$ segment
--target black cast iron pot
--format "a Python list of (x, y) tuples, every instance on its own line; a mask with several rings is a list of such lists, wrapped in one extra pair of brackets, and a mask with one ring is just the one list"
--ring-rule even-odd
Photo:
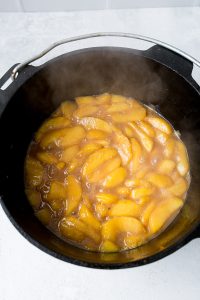
[[(200, 88), (191, 76), (193, 65), (188, 59), (160, 45), (156, 45), (144, 51), (120, 47), (93, 47), (71, 52), (55, 58), (38, 67), (30, 65), (24, 67), (12, 84), (4, 91), (0, 90), (0, 101), (5, 107), (0, 118), (0, 186), (1, 204), (8, 217), (21, 234), (33, 244), (47, 253), (64, 261), (87, 267), (112, 269), (138, 266), (158, 260), (175, 251), (193, 239), (200, 236), (200, 99)], [(144, 245), (135, 249), (119, 253), (105, 254), (91, 252), (79, 249), (62, 241), (42, 225), (34, 215), (24, 192), (24, 161), (28, 146), (34, 133), (45, 119), (66, 99), (72, 99), (77, 96), (99, 94), (106, 92), (131, 96), (148, 105), (153, 104), (164, 117), (171, 122), (175, 129), (180, 131), (183, 140), (188, 150), (191, 170), (191, 184), (184, 207), (174, 221), (161, 235)], [(9, 78), (14, 66), (0, 79), (0, 87)], [(128, 37), (137, 37), (130, 34)]]

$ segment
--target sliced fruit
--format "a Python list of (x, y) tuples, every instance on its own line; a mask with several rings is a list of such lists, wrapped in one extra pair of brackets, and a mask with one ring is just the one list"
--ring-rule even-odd
[(133, 199), (137, 199), (143, 197), (152, 195), (154, 191), (154, 187), (151, 185), (147, 186), (149, 185), (143, 187), (139, 187), (132, 189), (131, 194), (130, 194)]
[(112, 94), (111, 98), (111, 102), (114, 103), (121, 103), (126, 102), (127, 98), (123, 96), (119, 95), (116, 95)]
[(152, 126), (146, 122), (144, 121), (137, 121), (136, 123), (139, 127), (141, 129), (150, 137), (152, 138), (155, 137), (155, 132)]
[(142, 152), (142, 148), (140, 144), (135, 138), (131, 138), (132, 151), (133, 155), (132, 159), (133, 163), (132, 172), (136, 172), (137, 171), (139, 166), (141, 162)]
[(67, 194), (66, 195), (67, 201), (65, 215), (68, 215), (75, 211), (79, 204), (82, 196), (82, 190), (80, 182), (72, 175), (68, 175), (66, 181), (67, 184), (66, 189)]
[(61, 160), (65, 162), (66, 163), (68, 163), (75, 157), (79, 150), (79, 146), (78, 145), (74, 145), (72, 146), (67, 148), (63, 150), (61, 157)]
[(145, 119), (148, 123), (149, 123), (155, 128), (167, 134), (171, 134), (172, 132), (172, 128), (170, 124), (163, 118), (157, 117), (150, 117), (150, 116)]
[(100, 250), (102, 252), (115, 252), (119, 251), (119, 249), (117, 245), (112, 242), (108, 240), (104, 241), (103, 241), (101, 245)]
[(175, 140), (173, 138), (169, 138), (166, 142), (165, 146), (163, 151), (165, 156), (168, 158), (170, 158), (174, 152), (175, 146)]
[(85, 237), (84, 233), (78, 230), (76, 222), (74, 222), (74, 217), (72, 217), (72, 221), (70, 218), (64, 218), (60, 221), (59, 225), (59, 229), (62, 235), (69, 239), (73, 241), (80, 242), (85, 238)]
[(101, 130), (93, 129), (91, 131), (90, 129), (87, 133), (86, 138), (90, 140), (91, 139), (97, 139), (99, 140), (107, 138), (107, 133)]
[(107, 204), (111, 204), (117, 201), (117, 196), (113, 194), (105, 193), (97, 193), (96, 196), (97, 201), (101, 202), (99, 203)]
[(26, 174), (26, 178), (27, 184), (33, 187), (40, 185), (42, 181), (43, 176), (43, 172), (44, 172), (43, 168), (40, 162), (37, 160), (30, 157), (29, 156), (26, 160), (25, 167)]
[(177, 196), (181, 196), (186, 192), (188, 188), (188, 184), (186, 180), (182, 178), (179, 178), (175, 183), (175, 184), (171, 186), (168, 190), (169, 191), (174, 195)]
[(133, 122), (129, 122), (129, 126), (133, 129), (134, 129), (135, 132), (140, 140), (141, 143), (146, 150), (147, 152), (151, 152), (153, 147), (153, 141), (140, 127), (139, 128), (137, 124)]
[(96, 230), (100, 230), (101, 226), (100, 222), (97, 219), (86, 205), (82, 204), (79, 210), (79, 219), (88, 225), (92, 227)]
[(100, 105), (109, 104), (111, 99), (111, 94), (107, 93), (105, 93), (103, 94), (97, 95), (96, 98), (96, 105)]
[(119, 234), (128, 232), (133, 234), (135, 235), (139, 234), (143, 234), (145, 233), (145, 229), (142, 224), (138, 219), (131, 217), (115, 217), (105, 222), (102, 226), (102, 236), (104, 240), (110, 240), (115, 242)]
[(165, 223), (170, 220), (171, 217), (182, 207), (183, 203), (181, 199), (175, 197), (173, 198), (167, 199), (157, 204), (154, 210), (153, 210), (149, 219), (149, 229), (151, 233), (155, 233), (160, 230)]
[(146, 177), (147, 180), (151, 183), (157, 187), (162, 188), (168, 187), (172, 185), (173, 183), (172, 179), (168, 176), (163, 174), (157, 173), (151, 172), (153, 173), (149, 173)]
[(44, 133), (45, 133), (49, 130), (62, 128), (66, 127), (70, 125), (70, 121), (64, 117), (53, 117), (55, 118), (51, 118), (44, 122), (35, 135), (35, 140), (38, 141), (40, 140)]
[(75, 118), (79, 118), (92, 116), (100, 109), (96, 106), (93, 106), (85, 105), (84, 106), (80, 106), (77, 110), (74, 111), (73, 115)]
[(139, 205), (132, 200), (129, 200), (125, 199), (123, 200), (119, 200), (117, 203), (113, 204), (113, 205), (109, 212), (109, 215), (114, 217), (115, 216), (127, 216), (134, 217), (138, 218), (139, 217), (141, 212), (141, 208), (140, 205)]
[(156, 205), (156, 202), (154, 201), (150, 201), (145, 207), (142, 213), (141, 218), (142, 223), (146, 226), (148, 225), (149, 219), (152, 212)]
[(108, 161), (105, 162), (101, 167), (94, 171), (92, 175), (90, 177), (90, 182), (92, 182), (94, 183), (99, 181), (106, 177), (108, 174), (119, 167), (121, 163), (121, 161), (120, 157), (117, 156), (112, 159)]
[(49, 153), (45, 151), (40, 151), (42, 152), (38, 152), (37, 155), (37, 159), (43, 163), (46, 164), (55, 164), (57, 162), (57, 158), (51, 153)]
[(107, 108), (106, 111), (108, 113), (118, 112), (127, 111), (130, 109), (130, 105), (128, 105), (128, 103), (123, 102), (119, 103), (121, 102), (117, 103), (114, 103)]
[(185, 145), (180, 141), (177, 141), (176, 144), (176, 151), (175, 149), (176, 155), (177, 165), (177, 169), (180, 175), (185, 176), (189, 170), (189, 164), (187, 152)]
[(98, 216), (98, 217), (103, 218), (107, 216), (108, 214), (108, 208), (105, 204), (101, 203), (95, 203), (95, 211)]
[(77, 106), (75, 102), (70, 101), (66, 101), (62, 103), (60, 109), (65, 118), (70, 119), (71, 119), (72, 116), (74, 111), (76, 110)]
[(104, 148), (106, 149), (101, 149), (96, 151), (89, 156), (86, 160), (83, 166), (82, 171), (82, 175), (85, 177), (89, 178), (92, 173), (102, 164), (106, 161), (113, 158), (113, 157), (117, 156), (117, 152), (115, 149), (111, 148)]
[(131, 144), (128, 138), (124, 135), (123, 134), (120, 130), (116, 129), (115, 130), (113, 136), (113, 145), (117, 150), (119, 154), (120, 155), (122, 160), (122, 164), (125, 165), (129, 162), (132, 156), (132, 153)]
[(52, 181), (50, 187), (49, 191), (47, 195), (47, 200), (50, 202), (56, 199), (61, 200), (62, 200), (66, 199), (67, 193), (66, 187), (63, 183), (56, 181)]
[(116, 192), (122, 197), (127, 197), (130, 193), (130, 191), (128, 187), (124, 187), (122, 186), (117, 188), (116, 187)]
[(40, 193), (34, 190), (30, 189), (26, 189), (26, 194), (28, 199), (30, 203), (34, 208), (38, 208), (40, 206), (41, 202), (41, 198)]
[(95, 97), (93, 96), (81, 96), (83, 97), (78, 97), (75, 99), (77, 104), (80, 106), (85, 105), (87, 105), (94, 104), (95, 100)]
[(176, 165), (176, 164), (173, 160), (169, 160), (165, 159), (167, 160), (163, 160), (159, 163), (158, 168), (158, 172), (161, 173), (167, 174), (171, 174), (174, 169)]
[(92, 117), (86, 117), (79, 120), (78, 121), (79, 124), (83, 126), (88, 130), (95, 129), (104, 131), (108, 133), (111, 133), (112, 131), (112, 127), (105, 121), (101, 119)]
[(124, 245), (125, 249), (132, 249), (137, 247), (141, 245), (145, 239), (145, 235), (144, 234), (140, 234), (138, 235), (129, 235), (124, 238)]
[(160, 131), (161, 130), (156, 130), (156, 140), (162, 145), (166, 145), (168, 138), (169, 140), (169, 135), (164, 132)]
[(116, 186), (121, 184), (125, 179), (127, 174), (126, 169), (122, 167), (120, 167), (118, 168), (113, 171), (105, 178), (103, 182), (103, 186), (107, 188), (112, 188)]
[(81, 126), (75, 126), (66, 130), (64, 137), (63, 135), (62, 137), (59, 144), (62, 147), (68, 147), (72, 145), (77, 144), (85, 137), (86, 133), (83, 127)]

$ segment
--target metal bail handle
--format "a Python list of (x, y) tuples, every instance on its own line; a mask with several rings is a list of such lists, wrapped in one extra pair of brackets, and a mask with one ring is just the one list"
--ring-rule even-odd
[(183, 51), (171, 45), (156, 39), (140, 35), (130, 33), (112, 32), (100, 32), (98, 33), (93, 33), (74, 37), (63, 39), (52, 44), (48, 47), (38, 54), (32, 57), (17, 65), (13, 70), (11, 76), (12, 80), (14, 80), (17, 78), (19, 71), (29, 64), (41, 58), (49, 52), (55, 48), (61, 45), (81, 40), (100, 37), (119, 37), (128, 38), (146, 41), (147, 42), (159, 45), (172, 51), (182, 56), (200, 68), (200, 61), (199, 61), (190, 55)]

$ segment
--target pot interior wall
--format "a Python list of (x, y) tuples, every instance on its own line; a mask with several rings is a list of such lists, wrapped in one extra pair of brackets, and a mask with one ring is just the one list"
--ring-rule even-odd
[[(67, 260), (71, 259), (94, 263), (110, 265), (116, 263), (121, 264), (126, 262), (145, 263), (150, 256), (157, 255), (154, 259), (159, 258), (159, 252), (170, 247), (184, 238), (200, 220), (200, 188), (199, 184), (200, 164), (200, 99), (198, 93), (181, 77), (175, 72), (156, 62), (138, 55), (132, 49), (118, 48), (92, 48), (74, 52), (59, 57), (48, 63), (14, 93), (0, 120), (1, 149), (0, 147), (1, 167), (0, 187), (4, 206), (17, 225), (32, 239), (42, 247), (46, 247), (55, 252), (58, 257)], [(192, 181), (185, 206), (171, 226), (161, 235), (147, 244), (133, 250), (114, 254), (100, 254), (80, 250), (63, 242), (46, 229), (34, 216), (24, 193), (23, 169), (26, 152), (34, 133), (38, 128), (43, 120), (50, 115), (61, 102), (82, 95), (100, 94), (104, 92), (109, 92), (137, 98), (146, 104), (153, 104), (159, 112), (171, 122), (175, 128), (181, 132), (181, 136), (187, 147), (191, 166)]]

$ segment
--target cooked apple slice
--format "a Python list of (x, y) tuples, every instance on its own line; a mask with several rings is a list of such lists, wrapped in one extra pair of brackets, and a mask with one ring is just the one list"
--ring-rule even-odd
[(92, 139), (96, 139), (94, 140), (98, 139), (99, 140), (108, 138), (107, 137), (107, 133), (101, 130), (93, 129), (91, 131), (90, 129), (87, 133), (86, 138), (90, 140)]
[(72, 221), (69, 217), (67, 218), (62, 218), (59, 224), (59, 229), (62, 235), (69, 239), (73, 241), (80, 242), (85, 238), (85, 236), (83, 232), (79, 231), (79, 230), (76, 225), (77, 225), (75, 221), (74, 223), (74, 217), (72, 217)]
[(101, 249), (100, 247), (101, 252), (115, 252), (119, 251), (119, 249), (117, 245), (112, 242), (108, 240), (104, 241), (103, 241), (101, 245)]
[(164, 151), (163, 151), (165, 156), (168, 158), (171, 158), (172, 154), (173, 155), (175, 148), (175, 140), (173, 138), (169, 138), (166, 142), (164, 149)]
[(149, 219), (152, 212), (156, 205), (156, 202), (151, 200), (145, 207), (142, 213), (141, 218), (142, 223), (146, 226), (148, 226)]
[(26, 194), (28, 199), (30, 203), (34, 208), (38, 208), (40, 206), (41, 202), (41, 196), (39, 192), (35, 190), (30, 189), (26, 189)]
[(188, 184), (186, 180), (183, 178), (179, 178), (175, 183), (175, 184), (170, 187), (169, 187), (168, 191), (170, 191), (173, 195), (177, 196), (181, 196), (186, 192), (188, 188)]
[(153, 138), (155, 137), (155, 132), (152, 126), (146, 122), (144, 121), (137, 121), (136, 123), (140, 129), (142, 129), (145, 133), (146, 134), (150, 137)]
[(76, 118), (80, 118), (92, 116), (100, 109), (98, 107), (93, 105), (94, 106), (88, 105), (83, 105), (85, 106), (81, 106), (76, 110), (74, 111), (73, 116)]
[(51, 118), (44, 122), (35, 135), (35, 140), (38, 141), (40, 140), (44, 133), (45, 133), (49, 130), (62, 128), (66, 127), (70, 125), (70, 120), (69, 120), (64, 117), (53, 117), (55, 118)]
[(151, 183), (157, 187), (159, 188), (163, 188), (171, 186), (173, 183), (172, 179), (167, 175), (158, 173), (150, 172), (152, 173), (147, 174), (146, 179)]
[(101, 226), (100, 222), (97, 219), (86, 205), (82, 204), (79, 210), (79, 219), (88, 225), (92, 227), (96, 230), (100, 230)]
[(44, 225), (48, 225), (49, 224), (51, 219), (51, 214), (52, 216), (50, 209), (48, 207), (44, 207), (42, 208), (35, 213), (37, 217)]
[(97, 201), (101, 202), (99, 203), (107, 204), (111, 204), (117, 201), (117, 196), (113, 194), (105, 193), (100, 192), (102, 193), (97, 193), (96, 196)]
[(57, 158), (51, 153), (46, 152), (44, 151), (40, 151), (42, 152), (38, 152), (36, 156), (37, 156), (38, 160), (45, 164), (55, 164), (57, 162)]
[(178, 163), (177, 164), (177, 169), (180, 175), (185, 176), (187, 173), (189, 169), (189, 163), (188, 158), (187, 151), (184, 145), (181, 141), (177, 141), (176, 144), (176, 159)]
[(142, 148), (140, 144), (135, 138), (131, 138), (131, 142), (132, 148), (133, 157), (132, 159), (133, 163), (132, 172), (136, 172), (138, 169), (141, 162), (142, 154)]
[(112, 131), (112, 126), (111, 126), (105, 121), (101, 119), (92, 117), (86, 117), (76, 121), (83, 126), (88, 130), (95, 129), (104, 131), (108, 133), (111, 133)]
[(130, 122), (128, 123), (131, 128), (134, 129), (135, 132), (140, 140), (141, 143), (146, 150), (147, 152), (151, 152), (153, 148), (153, 144), (154, 144), (152, 139), (142, 130), (141, 129), (137, 124), (133, 122)]
[(43, 175), (43, 171), (44, 173), (43, 167), (39, 161), (30, 157), (27, 157), (25, 165), (26, 176), (27, 184), (33, 187), (40, 185), (42, 181)]
[(153, 210), (149, 219), (149, 229), (151, 233), (155, 233), (159, 231), (166, 222), (170, 220), (170, 219), (174, 214), (178, 212), (182, 206), (183, 205), (183, 201), (180, 199), (175, 197), (173, 198), (167, 199), (157, 204), (154, 210)]
[(70, 119), (72, 118), (74, 110), (75, 111), (77, 107), (77, 106), (75, 102), (70, 101), (66, 101), (62, 103), (60, 108), (61, 112), (64, 116), (65, 118)]
[(140, 234), (144, 234), (146, 232), (144, 227), (141, 222), (137, 219), (132, 217), (115, 217), (105, 222), (102, 226), (102, 236), (104, 240), (108, 240), (113, 241), (115, 242), (119, 234), (128, 232), (134, 235)]
[(79, 204), (82, 196), (82, 190), (80, 182), (72, 175), (68, 175), (66, 180), (67, 184), (66, 189), (66, 195), (67, 201), (65, 215), (68, 215), (75, 211)]
[(129, 162), (132, 156), (132, 153), (131, 144), (129, 140), (121, 131), (116, 128), (114, 129), (113, 140), (113, 145), (117, 150), (119, 154), (120, 155), (122, 160), (122, 164), (125, 165)]
[(94, 207), (95, 209), (95, 211), (98, 217), (101, 218), (107, 217), (108, 213), (108, 208), (105, 204), (101, 203), (95, 203)]
[(127, 216), (134, 217), (138, 218), (139, 217), (141, 212), (141, 208), (140, 205), (139, 205), (132, 200), (124, 199), (125, 200), (120, 200), (112, 206), (112, 207), (109, 212), (109, 215), (114, 217), (115, 216)]
[(145, 119), (145, 120), (149, 123), (155, 128), (167, 134), (171, 134), (172, 132), (172, 128), (170, 124), (163, 118), (150, 116)]
[(62, 200), (66, 199), (67, 193), (66, 187), (63, 183), (56, 181), (52, 181), (50, 187), (49, 191), (47, 195), (47, 200), (50, 202), (56, 199), (61, 200)]
[(117, 152), (115, 149), (111, 148), (105, 148), (96, 151), (89, 156), (86, 160), (83, 166), (82, 171), (82, 175), (87, 178), (89, 179), (89, 178), (96, 169), (102, 164), (106, 161), (113, 158), (113, 157), (117, 156)]
[(171, 174), (174, 169), (176, 165), (176, 163), (172, 160), (168, 160), (166, 159), (165, 161), (165, 159), (161, 161), (158, 166), (158, 172), (161, 173), (167, 174)]
[(79, 146), (78, 145), (75, 145), (71, 146), (63, 150), (61, 157), (62, 158), (60, 159), (66, 163), (68, 163), (75, 157), (79, 150)]
[(120, 167), (114, 170), (109, 174), (108, 175), (104, 180), (103, 182), (103, 186), (107, 188), (112, 188), (116, 186), (121, 184), (125, 179), (127, 175), (126, 169), (122, 167)]

